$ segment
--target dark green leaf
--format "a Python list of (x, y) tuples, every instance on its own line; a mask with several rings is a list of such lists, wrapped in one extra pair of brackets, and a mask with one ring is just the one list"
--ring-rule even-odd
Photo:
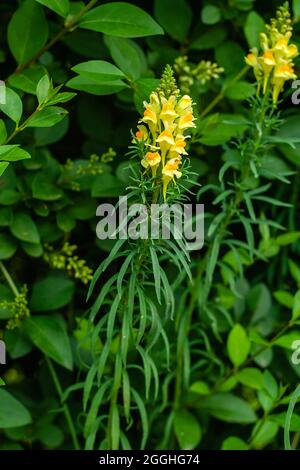
[(80, 27), (91, 30), (100, 32), (114, 36), (127, 37), (139, 37), (150, 36), (164, 33), (159, 25), (152, 19), (150, 15), (134, 5), (123, 2), (115, 2), (98, 6), (85, 14), (81, 19), (79, 23)]

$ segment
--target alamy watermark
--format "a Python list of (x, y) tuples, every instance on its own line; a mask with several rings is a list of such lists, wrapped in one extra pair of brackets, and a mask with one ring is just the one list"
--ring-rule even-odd
[(300, 363), (300, 340), (294, 340), (291, 346), (294, 351), (291, 358), (291, 362), (295, 365), (299, 365)]
[(200, 250), (204, 244), (204, 204), (153, 204), (149, 205), (138, 203), (128, 205), (128, 200), (127, 196), (121, 196), (117, 205), (105, 203), (98, 206), (96, 213), (101, 219), (98, 223), (96, 229), (97, 237), (102, 240), (111, 239), (129, 239), (136, 240), (140, 239), (169, 240), (172, 238), (178, 240), (182, 240), (187, 250)]
[(0, 365), (5, 365), (6, 363), (6, 346), (4, 342), (5, 341), (0, 340)]
[(293, 90), (294, 88), (295, 90), (291, 96), (291, 100), (294, 105), (299, 105), (300, 103), (300, 80), (297, 80), (293, 81), (291, 86)]
[(4, 81), (0, 80), (0, 104), (6, 104), (6, 86)]

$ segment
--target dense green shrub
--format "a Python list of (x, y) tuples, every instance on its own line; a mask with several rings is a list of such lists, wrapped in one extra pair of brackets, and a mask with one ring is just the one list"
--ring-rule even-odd
[[(291, 80), (274, 100), (273, 65), (263, 62), (263, 73), (253, 66), (262, 91), (266, 76), (267, 93), (256, 96), (256, 79), (249, 67), (257, 56), (245, 58), (249, 50), (264, 44), (261, 35), (281, 2), (273, 0), (267, 4), (253, 0), (204, 1), (170, 0), (119, 2), (33, 0), (1, 1), (0, 48), (1, 78), (6, 84), (6, 101), (0, 105), (0, 332), (7, 349), (7, 365), (0, 365), (0, 449), (143, 449), (245, 449), (280, 448), (289, 447), (289, 430), (295, 434), (291, 445), (297, 449), (300, 435), (300, 416), (288, 406), (300, 378), (296, 340), (300, 340), (299, 197), (299, 110), (291, 101)], [(181, 201), (186, 197), (205, 204), (205, 244), (202, 250), (188, 253), (179, 241), (126, 242), (96, 238), (96, 209), (100, 202), (116, 203), (118, 196), (128, 192), (134, 202), (163, 200), (162, 185), (138, 164), (149, 149), (135, 131), (150, 95), (158, 87), (163, 97), (191, 95), (196, 126), (189, 129), (188, 154), (177, 186), (170, 180), (166, 200)], [(294, 30), (290, 44), (299, 44), (300, 1), (295, 0), (290, 4)], [(285, 6), (276, 25), (284, 35), (291, 27)], [(299, 61), (292, 53), (296, 72), (285, 71), (290, 79), (296, 78)], [(170, 64), (180, 91), (175, 89)]]

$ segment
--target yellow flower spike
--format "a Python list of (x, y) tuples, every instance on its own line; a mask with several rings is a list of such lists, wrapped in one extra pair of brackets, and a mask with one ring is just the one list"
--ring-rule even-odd
[(172, 158), (174, 159), (169, 160), (163, 168), (162, 172), (163, 178), (162, 176), (163, 184), (163, 196), (165, 201), (166, 201), (167, 189), (169, 184), (174, 178), (176, 175), (176, 178), (181, 178), (182, 174), (178, 169), (179, 166), (181, 162), (180, 158)]
[(155, 176), (157, 171), (157, 169), (161, 161), (161, 157), (159, 153), (157, 152), (147, 152), (144, 158), (141, 162), (142, 166), (146, 169), (151, 168), (152, 174), (152, 176)]
[(258, 58), (258, 51), (253, 49), (245, 59), (246, 63), (252, 67), (256, 78), (258, 82), (258, 93), (262, 85), (264, 94), (267, 94), (270, 88), (273, 96), (273, 102), (275, 106), (283, 89), (285, 81), (297, 78), (294, 71), (292, 59), (299, 54), (297, 46), (289, 43), (292, 36), (292, 23), (288, 1), (283, 6), (279, 7), (276, 14), (276, 18), (271, 20), (270, 24), (266, 26), (267, 34), (261, 32), (260, 37), (261, 47), (263, 51), (262, 55)]

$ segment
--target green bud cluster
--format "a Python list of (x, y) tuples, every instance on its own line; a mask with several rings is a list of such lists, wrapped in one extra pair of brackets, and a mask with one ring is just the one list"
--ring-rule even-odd
[(11, 318), (7, 321), (6, 328), (11, 330), (16, 328), (20, 326), (21, 322), (25, 320), (30, 317), (30, 311), (28, 305), (27, 294), (28, 290), (26, 285), (24, 285), (21, 290), (19, 294), (17, 295), (13, 301), (3, 301), (0, 303), (0, 307), (4, 309), (9, 310), (11, 314)]
[(214, 79), (218, 79), (225, 70), (217, 64), (210, 61), (203, 60), (196, 64), (190, 63), (187, 56), (179, 56), (175, 61), (174, 65), (174, 69), (178, 76), (178, 79), (181, 91), (185, 94), (190, 94), (191, 87), (194, 85), (195, 81), (199, 81), (203, 85), (210, 81)]
[(77, 245), (70, 245), (67, 241), (59, 251), (55, 251), (51, 245), (45, 245), (45, 252), (43, 258), (52, 268), (66, 271), (70, 277), (80, 280), (83, 284), (87, 284), (92, 278), (92, 271), (87, 265), (85, 260), (81, 259), (76, 255), (74, 254), (78, 248)]

